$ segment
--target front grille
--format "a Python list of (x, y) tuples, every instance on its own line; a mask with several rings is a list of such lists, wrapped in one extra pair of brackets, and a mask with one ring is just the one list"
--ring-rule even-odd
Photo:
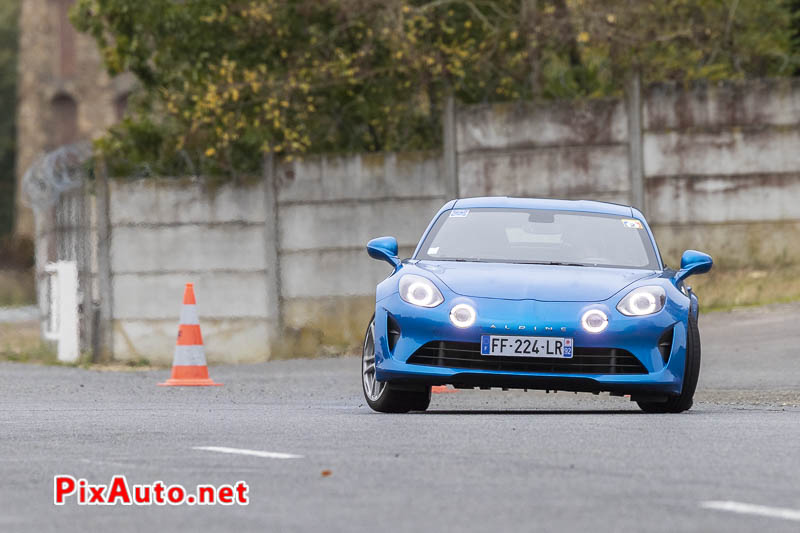
[(448, 341), (433, 341), (422, 346), (408, 359), (408, 363), (421, 365), (480, 370), (572, 374), (646, 374), (647, 370), (635, 356), (626, 350), (613, 348), (591, 348), (573, 347), (573, 357), (564, 359), (523, 357), (489, 356), (480, 354), (480, 343), (475, 343)]

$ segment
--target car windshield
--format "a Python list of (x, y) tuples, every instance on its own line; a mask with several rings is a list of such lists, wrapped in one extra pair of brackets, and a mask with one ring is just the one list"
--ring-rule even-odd
[(473, 208), (469, 209), (454, 209), (441, 215), (427, 236), (415, 259), (451, 261), (468, 261), (597, 266), (624, 268), (659, 269), (656, 253), (647, 231), (640, 220), (612, 215), (583, 212), (498, 208)]

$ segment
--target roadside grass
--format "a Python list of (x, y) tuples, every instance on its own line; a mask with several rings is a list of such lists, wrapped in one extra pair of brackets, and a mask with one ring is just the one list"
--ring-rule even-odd
[(776, 303), (785, 303), (800, 301), (800, 264), (784, 265), (774, 269), (750, 269), (720, 270), (714, 269), (708, 274), (689, 278), (687, 282), (697, 294), (700, 301), (701, 311), (727, 311), (735, 308), (759, 306)]
[(40, 337), (40, 331), (38, 322), (16, 322), (14, 323), (0, 323), (0, 360), (5, 361), (46, 364), (60, 364), (57, 360), (55, 352), (47, 344), (43, 343)]
[(92, 362), (89, 354), (83, 354), (75, 363), (65, 363), (58, 360), (54, 347), (42, 341), (40, 337), (40, 328), (38, 322), (19, 322), (17, 323), (0, 323), (0, 361), (4, 361), (57, 366), (76, 367), (117, 371), (162, 369), (167, 367), (154, 365), (146, 358), (139, 358), (134, 360), (101, 364)]
[(0, 307), (16, 307), (35, 304), (36, 300), (34, 276), (31, 270), (6, 270), (0, 269)]

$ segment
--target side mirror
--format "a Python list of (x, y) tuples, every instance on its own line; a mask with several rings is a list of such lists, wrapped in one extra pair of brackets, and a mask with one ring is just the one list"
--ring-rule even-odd
[(681, 260), (681, 268), (675, 275), (675, 281), (679, 282), (691, 275), (706, 273), (712, 268), (713, 262), (712, 257), (707, 254), (693, 250), (688, 250), (683, 253)]
[(370, 240), (367, 245), (367, 251), (370, 257), (388, 262), (395, 268), (400, 264), (400, 260), (398, 256), (398, 244), (396, 238), (389, 236), (385, 237), (381, 237)]

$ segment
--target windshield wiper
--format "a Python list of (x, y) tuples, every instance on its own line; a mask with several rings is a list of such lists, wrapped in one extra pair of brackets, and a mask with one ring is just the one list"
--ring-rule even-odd
[(581, 263), (564, 262), (554, 261), (543, 261), (539, 262), (535, 261), (529, 262), (524, 262), (524, 264), (548, 265), (567, 266), (577, 266), (584, 267), (589, 265)]
[(552, 261), (517, 261), (497, 259), (497, 260), (474, 258), (430, 258), (429, 260), (441, 261), (458, 262), (500, 263), (517, 264), (524, 264), (545, 265), (549, 266), (553, 265), (562, 266), (577, 266), (582, 267), (591, 266), (590, 264)]

